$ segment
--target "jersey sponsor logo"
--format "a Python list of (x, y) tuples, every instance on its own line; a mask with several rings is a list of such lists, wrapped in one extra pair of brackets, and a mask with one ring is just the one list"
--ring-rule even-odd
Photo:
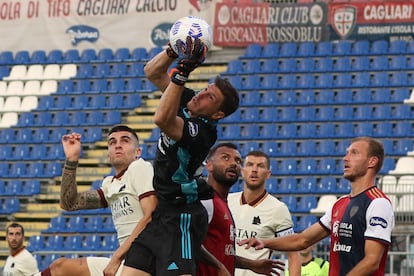
[(352, 248), (352, 246), (348, 245), (340, 244), (339, 242), (335, 242), (333, 247), (333, 251), (336, 252), (342, 251), (343, 252), (350, 252)]
[(135, 212), (134, 211), (130, 203), (129, 204), (129, 200), (128, 196), (124, 196), (118, 200), (114, 201), (111, 205), (112, 216), (114, 220), (121, 217), (133, 214)]
[(198, 125), (192, 122), (189, 122), (188, 126), (189, 128), (189, 132), (190, 136), (195, 137), (198, 133)]
[(249, 238), (253, 238), (257, 236), (257, 232), (255, 231), (253, 231), (249, 232), (249, 231), (244, 229), (240, 229), (238, 228), (236, 233), (238, 238), (240, 239), (240, 240)]
[(371, 217), (369, 223), (372, 226), (380, 226), (385, 229), (388, 225), (386, 220), (380, 217)]
[(260, 225), (261, 223), (260, 217), (258, 216), (254, 216), (253, 219), (252, 224), (256, 225)]

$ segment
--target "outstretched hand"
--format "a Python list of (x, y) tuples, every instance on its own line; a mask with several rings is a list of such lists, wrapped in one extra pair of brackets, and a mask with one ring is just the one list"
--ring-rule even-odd
[(67, 134), (62, 136), (62, 139), (61, 139), (66, 159), (70, 161), (76, 161), (79, 159), (81, 151), (81, 134), (77, 133), (70, 133), (72, 134)]
[(252, 269), (255, 273), (262, 274), (270, 276), (278, 275), (279, 276), (281, 274), (278, 272), (283, 272), (285, 269), (285, 263), (281, 261), (272, 259), (258, 259), (260, 260), (255, 260), (255, 265), (254, 269)]
[(191, 36), (187, 36), (185, 44), (181, 40), (177, 40), (176, 45), (178, 49), (178, 59), (176, 68), (172, 69), (170, 73), (171, 79), (175, 84), (183, 86), (188, 79), (190, 73), (194, 70), (200, 65), (204, 62), (207, 51), (207, 47), (202, 43), (200, 39), (196, 38), (193, 39)]
[(251, 247), (255, 248), (256, 250), (260, 250), (264, 248), (264, 243), (262, 240), (255, 238), (249, 238), (247, 239), (246, 239), (238, 241), (238, 245), (243, 246), (241, 245), (245, 245), (245, 249), (249, 249)]

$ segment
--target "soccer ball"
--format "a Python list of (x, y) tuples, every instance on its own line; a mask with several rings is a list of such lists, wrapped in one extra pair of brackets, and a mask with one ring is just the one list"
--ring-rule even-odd
[(170, 30), (169, 37), (169, 41), (172, 48), (175, 53), (179, 54), (179, 50), (177, 47), (177, 43), (180, 39), (184, 46), (188, 35), (194, 38), (199, 38), (203, 42), (207, 49), (211, 49), (212, 43), (212, 31), (210, 25), (204, 20), (198, 17), (190, 16), (185, 16), (176, 21), (172, 26)]

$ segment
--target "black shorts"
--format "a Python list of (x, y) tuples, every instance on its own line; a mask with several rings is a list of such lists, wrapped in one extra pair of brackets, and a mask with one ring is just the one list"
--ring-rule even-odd
[(196, 265), (200, 256), (200, 247), (206, 235), (208, 226), (208, 219), (206, 210), (201, 203), (197, 201), (193, 204), (187, 205), (167, 205), (161, 202), (157, 207), (152, 216), (152, 220), (133, 243), (126, 256), (124, 265), (138, 269), (149, 273), (152, 275), (175, 275), (190, 274), (195, 275), (196, 271)]

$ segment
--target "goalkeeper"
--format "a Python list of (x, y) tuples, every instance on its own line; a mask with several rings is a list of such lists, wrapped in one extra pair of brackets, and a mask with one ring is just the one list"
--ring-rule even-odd
[[(152, 220), (133, 243), (126, 256), (125, 264), (122, 275), (195, 275), (201, 245), (207, 232), (207, 212), (199, 200), (211, 198), (213, 194), (210, 186), (202, 179), (197, 177), (200, 168), (209, 150), (215, 143), (217, 139), (217, 132), (216, 125), (219, 120), (231, 114), (239, 107), (239, 97), (237, 91), (227, 80), (217, 77), (214, 81), (198, 93), (184, 86), (191, 72), (199, 66), (204, 60), (208, 49), (200, 40), (187, 37), (186, 41), (180, 41), (178, 54), (174, 52), (170, 46), (149, 61), (145, 68), (146, 77), (163, 92), (153, 120), (161, 131), (156, 156), (154, 162), (154, 187), (159, 203), (152, 216)], [(168, 73), (168, 69), (175, 61), (177, 65)]]

